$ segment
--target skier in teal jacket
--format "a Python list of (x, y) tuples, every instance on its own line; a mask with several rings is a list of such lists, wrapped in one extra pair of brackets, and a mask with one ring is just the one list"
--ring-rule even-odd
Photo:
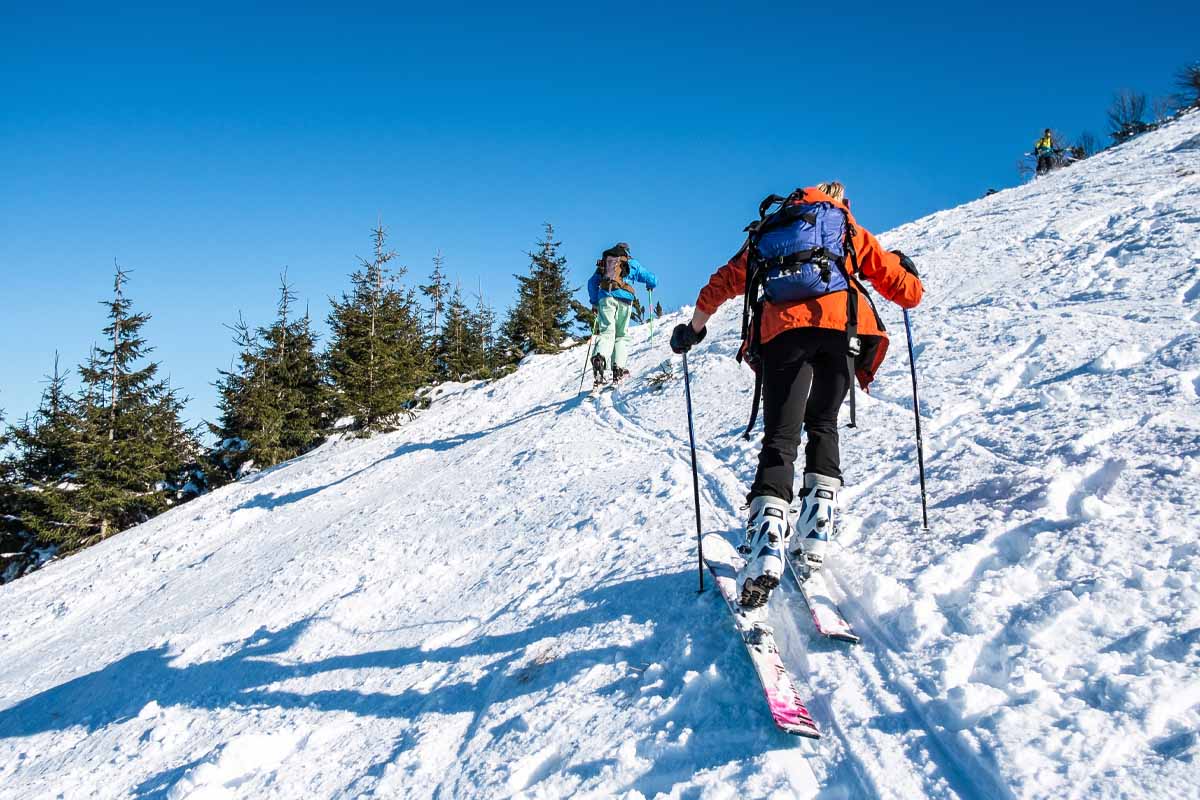
[(651, 291), (657, 286), (656, 276), (631, 257), (628, 244), (619, 243), (604, 251), (596, 269), (588, 283), (590, 304), (597, 315), (596, 331), (597, 335), (595, 350), (591, 358), (594, 376), (594, 386), (598, 388), (607, 382), (606, 371), (611, 364), (613, 386), (617, 385), (629, 374), (627, 368), (627, 328), (634, 300), (634, 282), (642, 283)]

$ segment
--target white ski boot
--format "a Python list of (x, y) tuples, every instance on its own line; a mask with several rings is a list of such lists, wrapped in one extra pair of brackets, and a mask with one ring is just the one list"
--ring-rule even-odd
[(823, 564), (829, 539), (834, 535), (835, 514), (837, 507), (837, 494), (841, 486), (841, 480), (814, 473), (805, 473), (804, 478), (804, 489), (800, 492), (801, 503), (794, 536), (789, 546), (792, 554), (800, 559), (811, 570), (818, 570)]
[(783, 551), (788, 531), (788, 504), (781, 499), (769, 496), (757, 496), (750, 503), (746, 542), (739, 549), (747, 561), (739, 576), (741, 606), (756, 608), (766, 605), (770, 592), (778, 585), (784, 568)]

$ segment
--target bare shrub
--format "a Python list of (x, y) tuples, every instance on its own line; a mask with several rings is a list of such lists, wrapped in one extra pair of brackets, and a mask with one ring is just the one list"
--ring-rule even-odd
[(1084, 131), (1078, 138), (1074, 148), (1080, 152), (1082, 158), (1086, 158), (1090, 157), (1099, 151), (1100, 147), (1095, 135), (1088, 131)]
[(1177, 86), (1182, 92), (1182, 101), (1185, 107), (1200, 108), (1200, 61), (1182, 67), (1177, 75)]
[(1124, 142), (1149, 129), (1145, 120), (1147, 101), (1145, 94), (1126, 89), (1116, 93), (1113, 101), (1108, 111), (1108, 116), (1112, 138), (1119, 143)]

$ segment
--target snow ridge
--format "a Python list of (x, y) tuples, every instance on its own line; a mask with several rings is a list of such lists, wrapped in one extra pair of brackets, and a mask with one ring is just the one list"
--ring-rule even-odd
[[(429, 410), (395, 434), (337, 443), (213, 493), (0, 590), (0, 797), (15, 797), (703, 797), (832, 796), (897, 798), (1194, 797), (1200, 784), (1200, 593), (1195, 580), (1200, 560), (1200, 188), (1200, 115), (1195, 115), (1040, 180), (903, 226), (882, 238), (913, 256), (927, 278), (927, 302), (912, 315), (919, 352), (931, 498), (931, 531), (920, 530), (907, 363), (899, 340), (860, 412), (861, 428), (843, 434), (847, 487), (832, 590), (865, 642), (856, 648), (817, 639), (787, 583), (771, 604), (776, 635), (827, 737), (814, 745), (775, 732), (719, 597), (697, 593), (689, 459), (679, 366), (666, 347), (672, 319), (635, 330), (630, 385), (596, 400), (575, 397), (583, 351), (537, 357), (500, 382), (447, 387)], [(735, 533), (758, 446), (738, 437), (749, 409), (750, 374), (736, 364), (738, 308), (725, 307), (691, 358), (705, 529)], [(660, 391), (645, 379), (661, 366), (677, 373)], [(901, 331), (897, 309), (880, 307), (891, 331)]]

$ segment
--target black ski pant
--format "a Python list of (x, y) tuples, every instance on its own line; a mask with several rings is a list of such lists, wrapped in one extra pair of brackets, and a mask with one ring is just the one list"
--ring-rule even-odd
[(792, 502), (796, 460), (802, 429), (806, 430), (805, 470), (841, 480), (838, 424), (838, 413), (850, 385), (847, 334), (843, 331), (814, 328), (801, 328), (782, 332), (763, 345), (761, 351), (764, 434), (757, 473), (748, 498), (765, 495)]
[(1042, 155), (1037, 157), (1037, 166), (1036, 171), (1039, 176), (1047, 173), (1053, 168), (1053, 160), (1051, 155)]

